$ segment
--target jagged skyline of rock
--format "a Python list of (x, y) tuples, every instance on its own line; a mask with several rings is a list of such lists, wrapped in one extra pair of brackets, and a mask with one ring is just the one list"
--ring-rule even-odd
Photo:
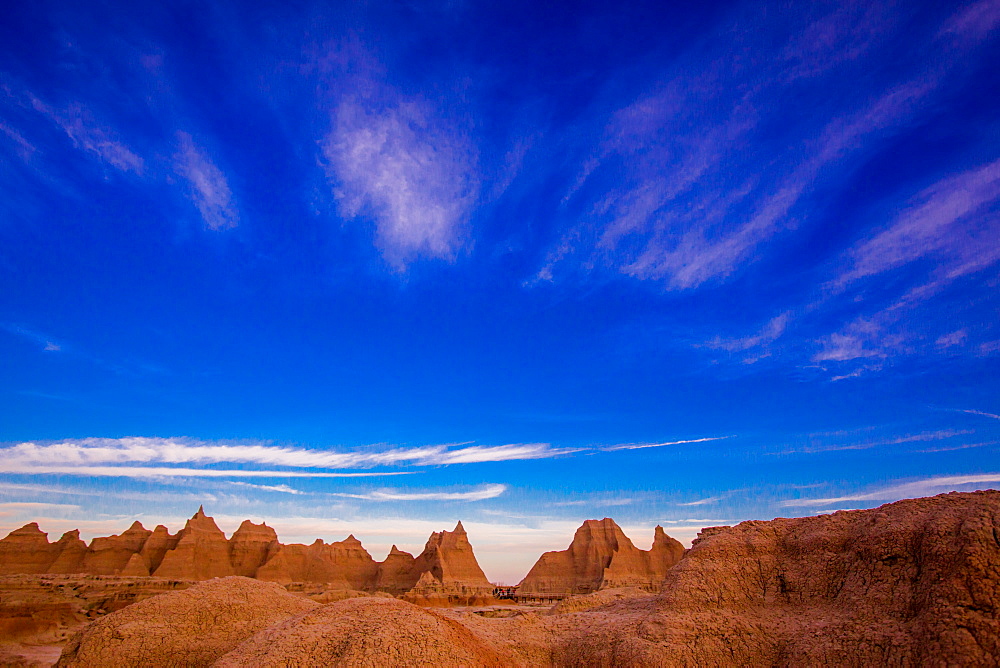
[[(34, 521), (0, 539), (0, 575), (27, 573), (117, 575), (199, 580), (238, 575), (282, 583), (302, 582), (325, 583), (344, 590), (382, 591), (396, 595), (432, 596), (462, 593), (471, 597), (493, 588), (477, 560), (461, 520), (452, 531), (432, 531), (420, 553), (415, 556), (393, 545), (383, 562), (376, 561), (353, 534), (329, 544), (317, 537), (311, 544), (280, 543), (272, 527), (244, 520), (228, 539), (202, 506), (175, 535), (161, 524), (150, 530), (136, 520), (121, 534), (93, 538), (88, 544), (80, 539), (78, 529), (66, 532), (53, 543)], [(588, 593), (602, 587), (629, 586), (653, 590), (667, 568), (679, 559), (685, 548), (657, 526), (651, 551), (638, 550), (612, 519), (588, 520), (577, 530), (567, 554), (573, 554), (565, 576), (572, 582), (574, 577), (582, 584), (552, 585), (549, 579), (539, 585), (539, 572), (552, 573), (545, 564), (565, 553), (543, 553), (521, 584), (525, 592)]]

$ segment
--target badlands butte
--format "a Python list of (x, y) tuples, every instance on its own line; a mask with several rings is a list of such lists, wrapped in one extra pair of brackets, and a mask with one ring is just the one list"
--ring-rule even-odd
[(496, 599), (462, 526), (432, 535), (417, 557), (395, 549), (377, 563), (353, 536), (339, 542), (283, 546), (269, 527), (246, 522), (228, 539), (201, 509), (176, 535), (136, 523), (122, 534), (84, 543), (74, 531), (51, 543), (34, 522), (0, 540), (0, 634), (7, 644), (0, 665), (118, 666), (313, 666), (317, 665), (574, 666), (832, 665), (853, 666), (1000, 666), (1000, 491), (982, 491), (900, 501), (870, 510), (846, 511), (804, 518), (755, 521), (703, 530), (688, 551), (657, 528), (652, 549), (638, 550), (611, 519), (589, 520), (578, 529), (567, 550), (544, 553), (515, 591), (528, 602), (559, 598), (555, 605), (525, 605)]

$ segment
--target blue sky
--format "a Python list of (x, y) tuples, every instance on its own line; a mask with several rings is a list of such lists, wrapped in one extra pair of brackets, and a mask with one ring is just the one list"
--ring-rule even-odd
[(110, 3), (23, 3), (6, 9), (0, 40), (0, 531), (37, 519), (52, 534), (79, 526), (86, 537), (123, 530), (132, 517), (177, 528), (202, 502), (229, 532), (245, 517), (269, 520), (285, 541), (357, 535), (379, 559), (393, 542), (417, 551), (428, 533), (463, 521), (489, 577), (516, 582), (542, 550), (563, 548), (582, 519), (612, 516), (646, 546), (656, 523), (686, 541), (702, 526), (873, 506), (898, 498), (1000, 485), (1000, 116), (1000, 1), (960, 3), (717, 3), (694, 7), (652, 3)]

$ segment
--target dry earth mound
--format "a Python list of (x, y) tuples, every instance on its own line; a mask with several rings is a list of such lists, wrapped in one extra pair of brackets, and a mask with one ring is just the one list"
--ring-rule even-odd
[(220, 668), (287, 666), (391, 666), (395, 665), (458, 666), (509, 666), (517, 663), (512, 655), (502, 648), (495, 647), (453, 619), (402, 601), (378, 597), (350, 599), (325, 606), (261, 631), (214, 664)]
[(288, 593), (279, 585), (237, 576), (201, 582), (187, 590), (166, 593), (137, 603), (99, 619), (77, 632), (65, 647), (57, 666), (120, 668), (138, 666), (207, 666), (257, 631), (317, 607), (318, 603)]

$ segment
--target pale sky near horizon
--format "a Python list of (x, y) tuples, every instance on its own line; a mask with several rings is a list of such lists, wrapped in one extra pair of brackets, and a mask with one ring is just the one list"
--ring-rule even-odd
[(657, 523), (686, 543), (704, 526), (868, 507), (907, 497), (1000, 486), (1000, 59), (1000, 0), (962, 2), (662, 3), (303, 2), (34, 2), (7, 6), (0, 32), (0, 534), (36, 519), (52, 535), (76, 527), (89, 536), (119, 533), (134, 519), (179, 529), (201, 503), (228, 533), (244, 518), (267, 521), (285, 542), (342, 539), (352, 531), (379, 560), (392, 543), (417, 553), (430, 533), (463, 522), (490, 578), (515, 581), (545, 549), (564, 549), (583, 519), (613, 516), (645, 548)]

